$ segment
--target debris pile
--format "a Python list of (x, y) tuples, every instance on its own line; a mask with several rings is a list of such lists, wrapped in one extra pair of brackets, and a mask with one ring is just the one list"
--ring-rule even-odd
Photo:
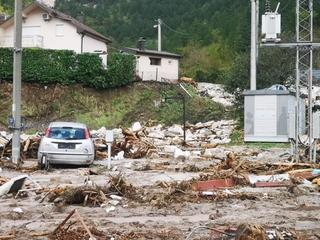
[[(106, 234), (101, 231), (100, 231), (93, 227), (94, 228), (89, 228), (86, 224), (84, 220), (76, 209), (73, 209), (69, 214), (63, 221), (63, 222), (59, 224), (57, 228), (49, 235), (49, 239), (60, 240), (84, 240), (82, 239), (88, 240), (92, 240), (94, 239), (99, 240), (106, 239)], [(75, 216), (77, 221), (76, 221), (71, 222), (66, 228), (65, 226), (67, 223), (73, 216)]]
[(109, 205), (117, 205), (121, 202), (123, 197), (133, 200), (137, 198), (137, 189), (126, 181), (122, 175), (120, 174), (114, 176), (110, 176), (106, 186), (101, 187), (93, 183), (90, 185), (86, 185), (75, 187), (67, 186), (69, 187), (59, 187), (52, 189), (47, 189), (43, 192), (46, 192), (43, 199), (47, 198), (49, 202), (53, 202), (57, 205), (80, 205), (94, 207), (105, 207)]
[(240, 224), (237, 229), (235, 239), (238, 240), (254, 240), (258, 239), (265, 240), (277, 240), (286, 239), (290, 240), (301, 239), (306, 239), (304, 238), (300, 238), (300, 237), (296, 232), (286, 229), (280, 228), (276, 228), (272, 229), (266, 228), (260, 225), (254, 224)]
[[(191, 157), (200, 157), (201, 153), (200, 151), (191, 152), (180, 149), (183, 144), (184, 146), (184, 131), (183, 126), (176, 124), (170, 127), (166, 127), (160, 124), (156, 126), (148, 127), (143, 127), (139, 122), (135, 122), (131, 128), (127, 129), (123, 128), (120, 134), (119, 129), (114, 129), (115, 140), (112, 147), (112, 156), (116, 156), (118, 153), (123, 151), (124, 157), (136, 159), (145, 157), (156, 158), (160, 156), (165, 157), (173, 157), (177, 159), (182, 158), (187, 159)], [(215, 148), (220, 144), (226, 144), (230, 142), (230, 136), (236, 123), (232, 120), (222, 120), (220, 121), (210, 121), (205, 123), (189, 124), (186, 127), (186, 142), (188, 147), (210, 149)], [(91, 131), (92, 135), (96, 137), (94, 140), (96, 149), (96, 155), (99, 159), (103, 159), (107, 157), (107, 147), (105, 139), (106, 129), (102, 128), (96, 131)], [(204, 155), (209, 155), (205, 151)]]
[(225, 91), (225, 90), (222, 84), (202, 83), (203, 82), (199, 83), (198, 82), (197, 90), (198, 88), (198, 93), (202, 96), (209, 97), (214, 101), (223, 105), (229, 107), (233, 105), (234, 97), (233, 95)]
[[(23, 134), (20, 136), (21, 148), (21, 157), (22, 159), (26, 159), (30, 158), (33, 159), (37, 158), (37, 154), (41, 138), (40, 134), (30, 135)], [(9, 158), (11, 157), (12, 145), (12, 134), (7, 134), (7, 133), (3, 131), (4, 132), (0, 132), (0, 158)]]

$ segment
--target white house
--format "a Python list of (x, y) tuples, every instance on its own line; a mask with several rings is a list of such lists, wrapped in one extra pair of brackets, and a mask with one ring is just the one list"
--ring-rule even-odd
[[(78, 53), (95, 53), (100, 55), (105, 65), (107, 64), (107, 54), (108, 46), (111, 42), (111, 40), (75, 19), (42, 3), (36, 1), (23, 9), (23, 33), (22, 46), (25, 48), (32, 47), (48, 49), (67, 50), (72, 50)], [(0, 47), (13, 47), (14, 25), (14, 18), (11, 17), (0, 24)]]
[(171, 81), (169, 82), (175, 81), (179, 79), (179, 62), (181, 55), (176, 54), (162, 51), (148, 50), (144, 48), (144, 44), (140, 42), (138, 45), (138, 48), (126, 48), (122, 51), (135, 55), (136, 59), (136, 74), (144, 81), (152, 80), (157, 81)]

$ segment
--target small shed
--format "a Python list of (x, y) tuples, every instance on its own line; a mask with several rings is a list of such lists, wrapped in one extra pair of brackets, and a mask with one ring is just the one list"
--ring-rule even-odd
[[(244, 142), (288, 142), (295, 130), (295, 95), (286, 90), (262, 89), (264, 90), (246, 91), (244, 93), (245, 102), (244, 106), (245, 110), (244, 121)], [(301, 109), (301, 118), (305, 120), (304, 115), (305, 109)]]
[(123, 53), (124, 52), (135, 55), (136, 59), (136, 75), (140, 77), (144, 81), (158, 81), (173, 82), (179, 80), (179, 63), (181, 55), (173, 53), (162, 51), (150, 50), (145, 48), (144, 44), (145, 40), (140, 39), (137, 45), (137, 48), (127, 48), (123, 49)]

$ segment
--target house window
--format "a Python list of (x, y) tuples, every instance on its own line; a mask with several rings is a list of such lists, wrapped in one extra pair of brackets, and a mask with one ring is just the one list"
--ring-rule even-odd
[(159, 65), (157, 66), (161, 65), (161, 58), (154, 58), (150, 57), (150, 65)]
[(24, 26), (22, 30), (23, 36), (31, 36), (40, 35), (40, 26)]
[(56, 24), (56, 36), (59, 37), (63, 37), (64, 35), (64, 24)]

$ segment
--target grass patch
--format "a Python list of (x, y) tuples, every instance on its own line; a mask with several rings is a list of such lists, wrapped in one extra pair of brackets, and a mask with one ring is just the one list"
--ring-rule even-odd
[(238, 128), (235, 129), (230, 136), (231, 141), (229, 145), (234, 146), (244, 146), (253, 147), (261, 149), (282, 148), (288, 148), (290, 147), (290, 143), (283, 143), (265, 142), (250, 142), (248, 143), (244, 142), (244, 131), (238, 127)]
[[(163, 101), (166, 97), (175, 97), (184, 92), (179, 86), (148, 82), (147, 84), (143, 82), (124, 87), (111, 90), (98, 91), (93, 89), (83, 87), (79, 85), (69, 86), (63, 86), (57, 85), (45, 87), (40, 85), (28, 84), (23, 84), (23, 115), (27, 117), (28, 122), (36, 129), (52, 121), (77, 121), (85, 123), (92, 129), (96, 129), (101, 127), (112, 128), (121, 126), (128, 127), (135, 121), (139, 121), (145, 123), (150, 121), (167, 125), (183, 122), (183, 106), (182, 101), (178, 99)], [(186, 97), (186, 118), (189, 123), (205, 122), (211, 120), (219, 120), (225, 118), (227, 115), (223, 106), (213, 102), (207, 98), (197, 96), (195, 89), (191, 86), (185, 86), (192, 97)], [(0, 95), (2, 101), (0, 105), (1, 114), (0, 119), (2, 125), (6, 125), (8, 115), (10, 111), (10, 88), (6, 95)]]

